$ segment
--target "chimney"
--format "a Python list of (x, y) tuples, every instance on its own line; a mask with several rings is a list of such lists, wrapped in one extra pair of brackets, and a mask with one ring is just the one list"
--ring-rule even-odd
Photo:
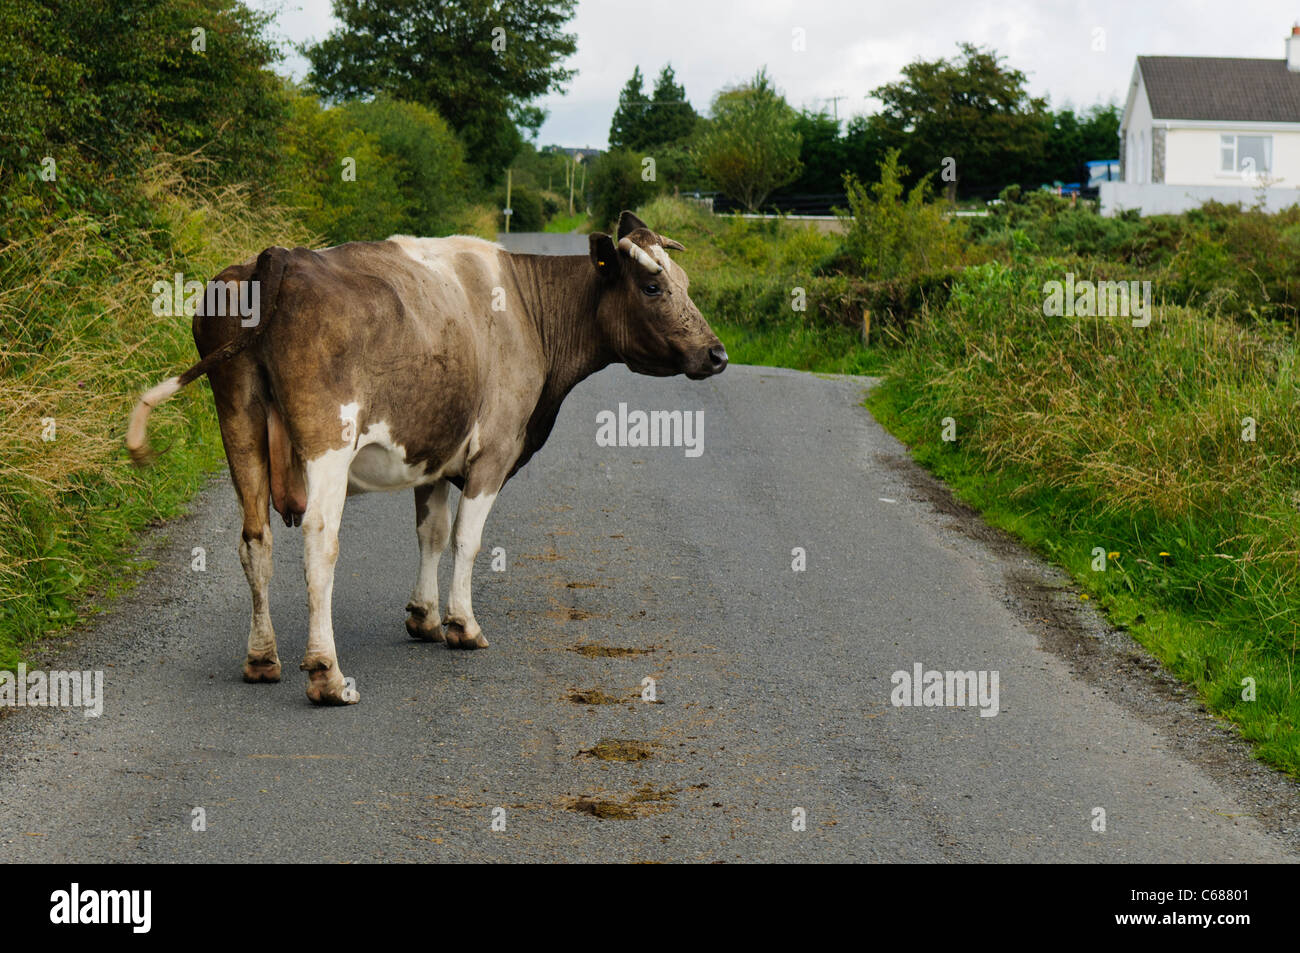
[(1300, 22), (1292, 27), (1291, 35), (1286, 39), (1286, 60), (1288, 71), (1300, 72)]

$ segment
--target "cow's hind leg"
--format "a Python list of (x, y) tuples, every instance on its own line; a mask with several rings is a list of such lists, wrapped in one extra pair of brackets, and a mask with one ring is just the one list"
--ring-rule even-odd
[(307, 505), (302, 520), (304, 543), (304, 568), (308, 592), (309, 612), (308, 648), (300, 667), (309, 674), (307, 695), (314, 704), (355, 704), (360, 699), (357, 690), (346, 682), (339, 668), (332, 625), (332, 594), (335, 566), (338, 556), (338, 535), (347, 488), (348, 469), (351, 461), (351, 448), (328, 451), (306, 464)]
[(409, 614), (405, 624), (408, 633), (412, 638), (432, 642), (444, 642), (439, 614), (438, 569), (441, 553), (445, 549), (450, 535), (451, 523), (448, 499), (450, 485), (447, 480), (440, 480), (432, 484), (415, 488), (415, 495), (420, 562), (417, 582), (406, 608)]
[(488, 643), (474, 617), (471, 596), (471, 588), (473, 565), (480, 548), (483, 528), (500, 486), (500, 481), (492, 482), (490, 492), (484, 485), (475, 486), (471, 479), (467, 484), (458, 508), (455, 523), (455, 564), (446, 620), (446, 641), (449, 648), (473, 649), (487, 647)]
[[(281, 665), (277, 652), (276, 640), (269, 612), (268, 590), (272, 572), (272, 538), (269, 520), (269, 469), (265, 415), (256, 399), (247, 398), (243, 401), (226, 400), (219, 404), (221, 430), (233, 483), (242, 509), (242, 523), (239, 556), (250, 590), (252, 607), (246, 657), (243, 666), (243, 679), (249, 682), (278, 682), (281, 677)], [(224, 387), (219, 396), (225, 396), (234, 389), (223, 380)]]

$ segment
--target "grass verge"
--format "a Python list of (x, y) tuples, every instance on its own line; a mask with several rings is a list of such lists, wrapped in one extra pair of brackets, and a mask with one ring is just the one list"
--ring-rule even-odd
[(42, 638), (76, 623), (94, 607), (86, 595), (110, 595), (131, 581), (131, 556), (138, 529), (181, 513), (209, 472), (220, 465), (223, 454), (206, 380), (188, 388), (152, 415), (151, 440), (163, 452), (154, 468), (135, 470), (121, 445), (128, 413), (142, 391), (196, 360), (188, 316), (155, 316), (153, 283), (172, 283), (176, 274), (201, 280), (271, 244), (306, 243), (311, 239), (288, 211), (260, 204), (255, 209), (240, 188), (198, 192), (188, 187), (177, 163), (168, 160), (157, 164), (141, 181), (137, 216), (147, 216), (146, 223), (84, 218), (59, 223), (0, 250), (0, 327), (7, 329), (0, 347), (0, 642), (0, 668), (13, 668)]

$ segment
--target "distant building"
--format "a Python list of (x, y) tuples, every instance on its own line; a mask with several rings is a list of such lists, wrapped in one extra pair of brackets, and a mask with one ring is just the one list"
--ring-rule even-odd
[(1252, 205), (1263, 195), (1268, 208), (1278, 209), (1300, 201), (1300, 25), (1285, 39), (1285, 59), (1264, 59), (1170, 56), (1139, 56), (1135, 65), (1120, 129), (1121, 181), (1101, 185), (1102, 212), (1110, 215), (1123, 208), (1140, 208), (1146, 214), (1184, 211), (1211, 199)]

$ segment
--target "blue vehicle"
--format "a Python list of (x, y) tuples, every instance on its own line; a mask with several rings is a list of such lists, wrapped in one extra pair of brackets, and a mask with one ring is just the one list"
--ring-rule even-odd
[(1087, 171), (1087, 189), (1098, 189), (1101, 182), (1106, 181), (1118, 181), (1120, 177), (1120, 163), (1118, 158), (1108, 160), (1095, 160), (1086, 162), (1085, 167)]

